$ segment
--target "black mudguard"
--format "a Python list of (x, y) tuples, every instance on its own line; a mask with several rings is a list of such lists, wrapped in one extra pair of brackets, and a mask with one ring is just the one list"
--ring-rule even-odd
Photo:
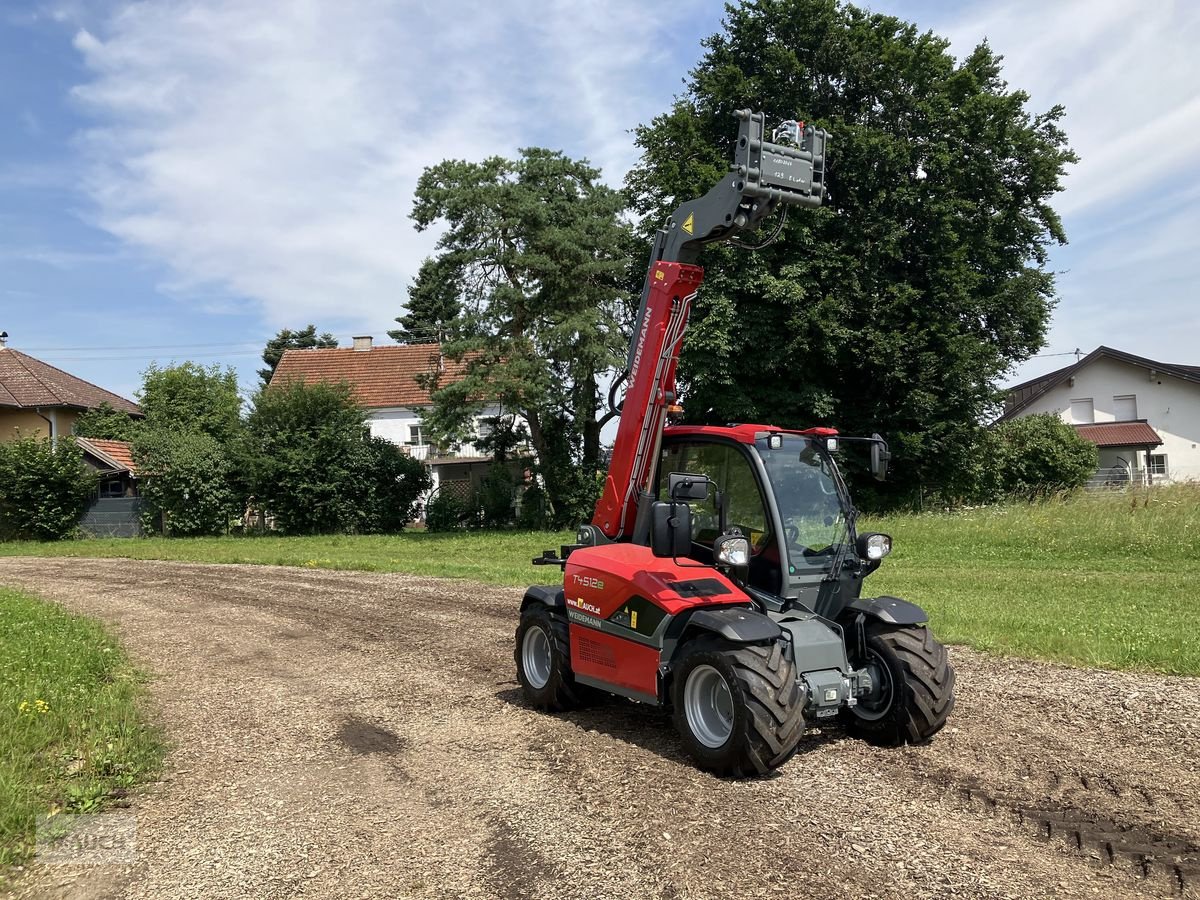
[(565, 600), (563, 588), (555, 585), (547, 586), (536, 585), (527, 588), (521, 606), (522, 613), (533, 604), (540, 604), (552, 609), (565, 609)]
[(745, 607), (704, 609), (697, 610), (688, 618), (686, 630), (698, 630), (711, 632), (730, 642), (751, 644), (766, 643), (776, 640), (782, 635), (782, 630), (778, 623), (761, 613)]
[(910, 602), (890, 596), (881, 596), (877, 598), (859, 598), (849, 603), (846, 608), (847, 613), (860, 613), (885, 623), (904, 626), (924, 624), (928, 622), (928, 615), (922, 608)]

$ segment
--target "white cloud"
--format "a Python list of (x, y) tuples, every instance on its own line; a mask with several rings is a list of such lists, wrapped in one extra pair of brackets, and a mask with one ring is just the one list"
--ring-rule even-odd
[(272, 327), (313, 321), (338, 330), (366, 327), (378, 333), (401, 311), (407, 284), (435, 237), (415, 234), (408, 216), (416, 179), (424, 167), (449, 157), (476, 159), (533, 144), (561, 147), (605, 167), (611, 183), (634, 158), (627, 129), (663, 110), (684, 71), (663, 49), (680, 46), (672, 31), (700, 6), (698, 0), (650, 16), (637, 0), (582, 5), (522, 0), (501, 4), (470, 0), (395, 3), (382, 0), (311, 0), (289, 4), (241, 0), (164, 0), (125, 5), (98, 29), (78, 31), (75, 43), (93, 77), (74, 94), (96, 125), (81, 138), (90, 163), (87, 185), (102, 227), (167, 264), (174, 273), (172, 288), (200, 296), (222, 290), (259, 304)]
[(1031, 107), (1038, 112), (1060, 102), (1066, 109), (1064, 127), (1081, 161), (1071, 169), (1055, 208), (1067, 216), (1104, 209), (1125, 211), (1140, 204), (1145, 190), (1182, 177), (1196, 180), (1200, 147), (1200, 59), (1194, 49), (1200, 42), (1200, 4), (1171, 0), (1131, 5), (1123, 0), (1010, 0), (992, 5), (977, 4), (967, 16), (943, 30), (961, 57), (986, 36), (994, 50), (1005, 57), (1004, 74), (1014, 85), (1031, 93)]

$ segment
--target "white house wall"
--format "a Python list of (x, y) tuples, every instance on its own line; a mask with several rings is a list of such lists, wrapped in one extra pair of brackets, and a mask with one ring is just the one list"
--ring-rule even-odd
[[(1114, 396), (1136, 395), (1137, 418), (1147, 420), (1164, 441), (1163, 446), (1153, 452), (1166, 454), (1170, 479), (1176, 481), (1200, 479), (1200, 385), (1157, 372), (1152, 380), (1146, 368), (1102, 357), (1075, 373), (1073, 386), (1065, 381), (1022, 410), (1020, 415), (1049, 412), (1072, 424), (1071, 401), (1092, 398), (1094, 407), (1094, 421), (1098, 423), (1117, 421), (1114, 411)], [(1111, 451), (1101, 451), (1107, 457)]]
[[(382, 437), (397, 444), (404, 445), (410, 443), (412, 426), (420, 426), (422, 409), (416, 408), (379, 408), (369, 410), (368, 424), (372, 435)], [(475, 419), (477, 428), (483, 419), (497, 417), (500, 413), (500, 409), (497, 405), (482, 409)]]

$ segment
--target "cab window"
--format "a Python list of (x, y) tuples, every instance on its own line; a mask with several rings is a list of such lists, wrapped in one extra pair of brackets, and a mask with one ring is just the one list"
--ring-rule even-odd
[[(698, 442), (672, 444), (663, 449), (658, 476), (658, 498), (667, 500), (667, 476), (672, 472), (704, 474), (725, 494), (728, 527), (739, 529), (751, 541), (752, 553), (750, 581), (758, 587), (775, 592), (779, 590), (779, 570), (778, 552), (770, 526), (766, 508), (749, 459), (737, 447), (719, 443)], [(711, 563), (711, 547), (721, 528), (713, 490), (704, 501), (692, 501), (694, 558)]]

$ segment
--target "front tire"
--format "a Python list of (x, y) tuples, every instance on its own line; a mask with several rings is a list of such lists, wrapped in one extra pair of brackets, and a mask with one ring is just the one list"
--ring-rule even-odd
[(576, 683), (570, 666), (569, 631), (567, 620), (540, 604), (535, 604), (522, 612), (515, 640), (515, 658), (518, 680), (528, 702), (537, 709), (553, 712), (567, 711), (583, 705), (588, 695), (587, 689)]
[(703, 638), (686, 648), (673, 676), (672, 697), (674, 721), (686, 749), (700, 767), (721, 776), (744, 777), (762, 776), (783, 764), (794, 755), (804, 730), (803, 710), (805, 694), (796, 681), (794, 666), (779, 642), (764, 646), (734, 646)]
[(870, 669), (877, 684), (870, 697), (861, 699), (857, 705), (843, 711), (841, 717), (847, 732), (883, 747), (926, 743), (944, 727), (954, 707), (955, 671), (950, 664), (946, 647), (934, 639), (928, 626), (898, 626), (877, 622), (866, 624), (866, 659), (855, 660), (856, 664)]

